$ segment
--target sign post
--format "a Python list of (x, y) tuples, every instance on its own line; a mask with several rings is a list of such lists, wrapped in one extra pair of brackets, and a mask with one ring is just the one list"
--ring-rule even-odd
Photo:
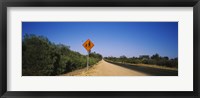
[(87, 69), (88, 71), (89, 61), (89, 55), (91, 50), (94, 45), (90, 40), (89, 38), (88, 40), (83, 43), (83, 47), (87, 50), (88, 54), (87, 59)]
[(88, 51), (87, 62), (87, 69), (88, 71), (89, 61), (89, 53)]

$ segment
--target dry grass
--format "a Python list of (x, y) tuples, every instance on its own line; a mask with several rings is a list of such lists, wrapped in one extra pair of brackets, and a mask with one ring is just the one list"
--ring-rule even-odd
[[(175, 68), (163, 66), (156, 65), (144, 64), (137, 64), (127, 63), (117, 62), (115, 63), (126, 64), (136, 66), (141, 66), (154, 68), (163, 69), (169, 70), (178, 71), (178, 68)], [(110, 62), (112, 62), (111, 60)]]
[(97, 66), (100, 62), (97, 63), (91, 66), (90, 65), (87, 71), (87, 68), (80, 69), (64, 74), (60, 75), (62, 76), (91, 76), (91, 74), (96, 72), (95, 68), (96, 70), (95, 66), (96, 68), (96, 64)]

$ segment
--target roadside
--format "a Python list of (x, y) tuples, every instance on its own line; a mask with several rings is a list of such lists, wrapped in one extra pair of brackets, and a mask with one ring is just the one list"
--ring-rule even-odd
[(88, 71), (86, 67), (81, 69), (76, 70), (65, 74), (60, 75), (62, 76), (87, 76), (91, 74), (91, 73), (95, 73), (92, 71), (94, 71), (96, 67), (94, 67), (101, 63), (101, 61), (99, 61), (99, 62), (91, 66), (89, 66)]
[(103, 60), (102, 59), (99, 63), (98, 61), (98, 64), (96, 64), (88, 69), (87, 71), (86, 68), (79, 70), (74, 71), (69, 73), (63, 74), (65, 76), (148, 76), (148, 74), (134, 70), (126, 68), (110, 63)]
[(163, 66), (156, 65), (144, 64), (136, 64), (126, 63), (118, 62), (114, 62), (107, 60), (105, 60), (105, 61), (116, 64), (124, 64), (136, 66), (145, 67), (155, 68), (160, 69), (164, 69), (169, 70), (178, 71), (178, 68), (175, 68)]

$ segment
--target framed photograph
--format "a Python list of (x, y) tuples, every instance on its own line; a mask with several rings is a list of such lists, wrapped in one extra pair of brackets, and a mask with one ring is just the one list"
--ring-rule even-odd
[(146, 98), (158, 98), (162, 97), (169, 98), (199, 98), (199, 45), (199, 27), (200, 20), (199, 18), (200, 4), (199, 0), (170, 0), (166, 1), (150, 0), (95, 0), (97, 1), (87, 0), (82, 1), (80, 0), (37, 0), (33, 1), (29, 0), (8, 0), (0, 2), (0, 25), (0, 40), (0, 52), (1, 56), (0, 61), (0, 96), (8, 98), (51, 97), (59, 98), (64, 97), (88, 98), (97, 97), (116, 97), (135, 98), (139, 97)]

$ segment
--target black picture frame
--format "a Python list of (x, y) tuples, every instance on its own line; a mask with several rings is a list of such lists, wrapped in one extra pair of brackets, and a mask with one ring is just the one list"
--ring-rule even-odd
[[(95, 97), (112, 98), (158, 98), (162, 97), (167, 98), (198, 98), (200, 97), (199, 92), (200, 94), (199, 87), (199, 75), (200, 73), (199, 60), (198, 60), (200, 55), (199, 51), (200, 47), (199, 42), (200, 34), (200, 0), (33, 0), (1, 0), (0, 3), (0, 39), (0, 96), (3, 98), (30, 98), (39, 97), (44, 98), (48, 97), (63, 98), (91, 98)], [(59, 92), (53, 91), (40, 91), (42, 92), (36, 91), (37, 92), (29, 91), (7, 91), (7, 36), (7, 7), (193, 7), (193, 39), (194, 37), (193, 44), (194, 53), (193, 57), (194, 57), (193, 63), (194, 61), (193, 74), (194, 79), (193, 86), (194, 90), (192, 91), (69, 91), (63, 92), (57, 91)]]

